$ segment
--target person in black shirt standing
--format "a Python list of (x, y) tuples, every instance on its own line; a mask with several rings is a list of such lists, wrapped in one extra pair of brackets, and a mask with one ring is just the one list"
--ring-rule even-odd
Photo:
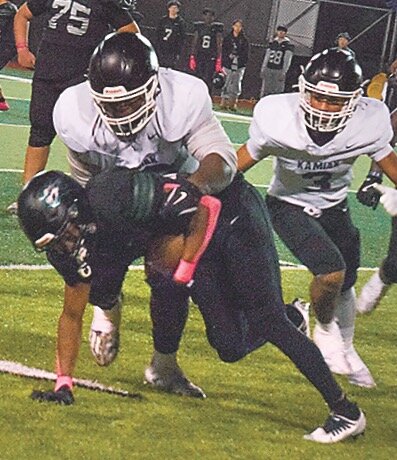
[(178, 1), (172, 1), (172, 0), (167, 3), (168, 14), (161, 18), (156, 31), (156, 50), (160, 65), (166, 67), (175, 68), (180, 58), (183, 44), (186, 38), (186, 24), (184, 19), (179, 14), (181, 3)]
[[(7, 0), (0, 0), (0, 70), (16, 55), (16, 51), (13, 30), (13, 24), (14, 18), (17, 8), (15, 5)], [(9, 110), (9, 106), (4, 97), (0, 86), (0, 111), (5, 111)]]
[(219, 22), (214, 22), (215, 16), (215, 12), (210, 8), (204, 8), (203, 13), (203, 21), (196, 22), (194, 25), (194, 34), (191, 53), (189, 61), (189, 69), (193, 72), (207, 84), (210, 94), (212, 90), (212, 82), (214, 74), (222, 71), (222, 42), (223, 24)]

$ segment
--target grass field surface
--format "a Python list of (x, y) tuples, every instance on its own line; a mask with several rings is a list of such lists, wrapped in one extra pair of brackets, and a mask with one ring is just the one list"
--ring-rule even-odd
[[(395, 302), (397, 290), (393, 287), (373, 315), (357, 318), (355, 346), (370, 368), (378, 384), (377, 389), (367, 390), (352, 386), (342, 377), (337, 378), (351, 397), (366, 411), (368, 422), (367, 434), (355, 442), (351, 440), (332, 446), (323, 446), (304, 441), (302, 435), (324, 422), (328, 411), (320, 397), (285, 357), (268, 344), (236, 364), (223, 364), (207, 343), (202, 318), (193, 304), (179, 354), (181, 366), (190, 378), (206, 391), (208, 398), (203, 401), (155, 392), (143, 385), (143, 370), (150, 360), (152, 345), (148, 302), (149, 292), (141, 270), (130, 270), (125, 283), (125, 297), (120, 356), (109, 368), (99, 368), (91, 358), (87, 338), (92, 309), (88, 306), (76, 377), (87, 378), (144, 395), (141, 402), (82, 389), (75, 389), (76, 404), (68, 408), (38, 403), (28, 399), (32, 389), (50, 389), (52, 384), (4, 374), (0, 376), (0, 460), (41, 459), (160, 459), (259, 460), (342, 459), (389, 460), (397, 457), (397, 383), (394, 363), (397, 355)], [(0, 284), (1, 288), (0, 359), (16, 361), (29, 366), (53, 370), (57, 321), (61, 310), (63, 295), (62, 281), (53, 270), (24, 270), (21, 264), (40, 266), (46, 262), (43, 256), (35, 254), (18, 227), (16, 219), (5, 214), (5, 208), (18, 194), (28, 129), (29, 84), (23, 81), (0, 79), (11, 106), (10, 113), (0, 113), (0, 242)], [(390, 220), (381, 208), (373, 211), (358, 205), (352, 191), (350, 201), (354, 220), (361, 231), (363, 246), (362, 269), (377, 267), (386, 251)], [(306, 270), (283, 268), (282, 275), (285, 300), (290, 301), (295, 297), (307, 298), (310, 276)], [(249, 118), (220, 114), (220, 118), (236, 146), (246, 140)], [(264, 192), (271, 176), (272, 161), (263, 161), (246, 176)], [(67, 170), (64, 147), (56, 140), (50, 159), (49, 168)], [(368, 160), (357, 162), (354, 190), (366, 175)], [(296, 262), (284, 247), (278, 242), (279, 258), (291, 264)], [(359, 272), (358, 291), (372, 272), (364, 270)]]

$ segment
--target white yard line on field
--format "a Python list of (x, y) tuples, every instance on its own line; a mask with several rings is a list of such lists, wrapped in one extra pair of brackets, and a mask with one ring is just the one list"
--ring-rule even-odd
[(14, 76), (2, 74), (0, 74), (0, 79), (9, 80), (22, 83), (27, 83), (31, 84), (32, 80), (31, 78), (25, 78)]

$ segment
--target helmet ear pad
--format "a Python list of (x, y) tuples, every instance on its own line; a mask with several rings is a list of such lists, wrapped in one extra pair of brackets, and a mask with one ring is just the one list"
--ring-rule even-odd
[[(154, 114), (158, 82), (157, 76), (158, 70), (158, 62), (156, 54), (150, 42), (140, 34), (122, 33), (114, 33), (109, 35), (97, 46), (90, 60), (88, 78), (90, 89), (100, 116), (107, 126), (115, 132), (116, 136), (123, 140), (134, 135), (143, 128)], [(128, 106), (129, 101), (133, 108), (128, 112), (118, 114), (117, 105), (123, 104)]]

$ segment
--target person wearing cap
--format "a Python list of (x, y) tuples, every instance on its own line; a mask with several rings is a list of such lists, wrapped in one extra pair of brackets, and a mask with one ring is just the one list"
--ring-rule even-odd
[(337, 36), (335, 41), (338, 48), (347, 51), (351, 53), (353, 57), (356, 57), (354, 51), (348, 46), (351, 40), (351, 35), (347, 32), (342, 32), (337, 35)]
[(186, 38), (186, 22), (179, 14), (181, 6), (181, 2), (172, 0), (167, 3), (167, 14), (161, 18), (156, 30), (156, 38), (155, 47), (160, 65), (166, 67), (175, 68), (179, 61), (182, 50), (182, 48)]
[(260, 98), (270, 94), (284, 93), (286, 75), (291, 63), (294, 51), (294, 47), (287, 35), (288, 30), (286, 26), (279, 25), (276, 30), (276, 34), (273, 40), (268, 44), (261, 68), (260, 75), (262, 82), (260, 93)]
[(202, 12), (203, 20), (194, 23), (194, 33), (189, 62), (189, 70), (205, 82), (211, 95), (213, 84), (214, 73), (218, 73), (222, 72), (222, 53), (223, 31), (224, 27), (223, 23), (215, 22), (215, 12), (212, 8), (205, 7)]

